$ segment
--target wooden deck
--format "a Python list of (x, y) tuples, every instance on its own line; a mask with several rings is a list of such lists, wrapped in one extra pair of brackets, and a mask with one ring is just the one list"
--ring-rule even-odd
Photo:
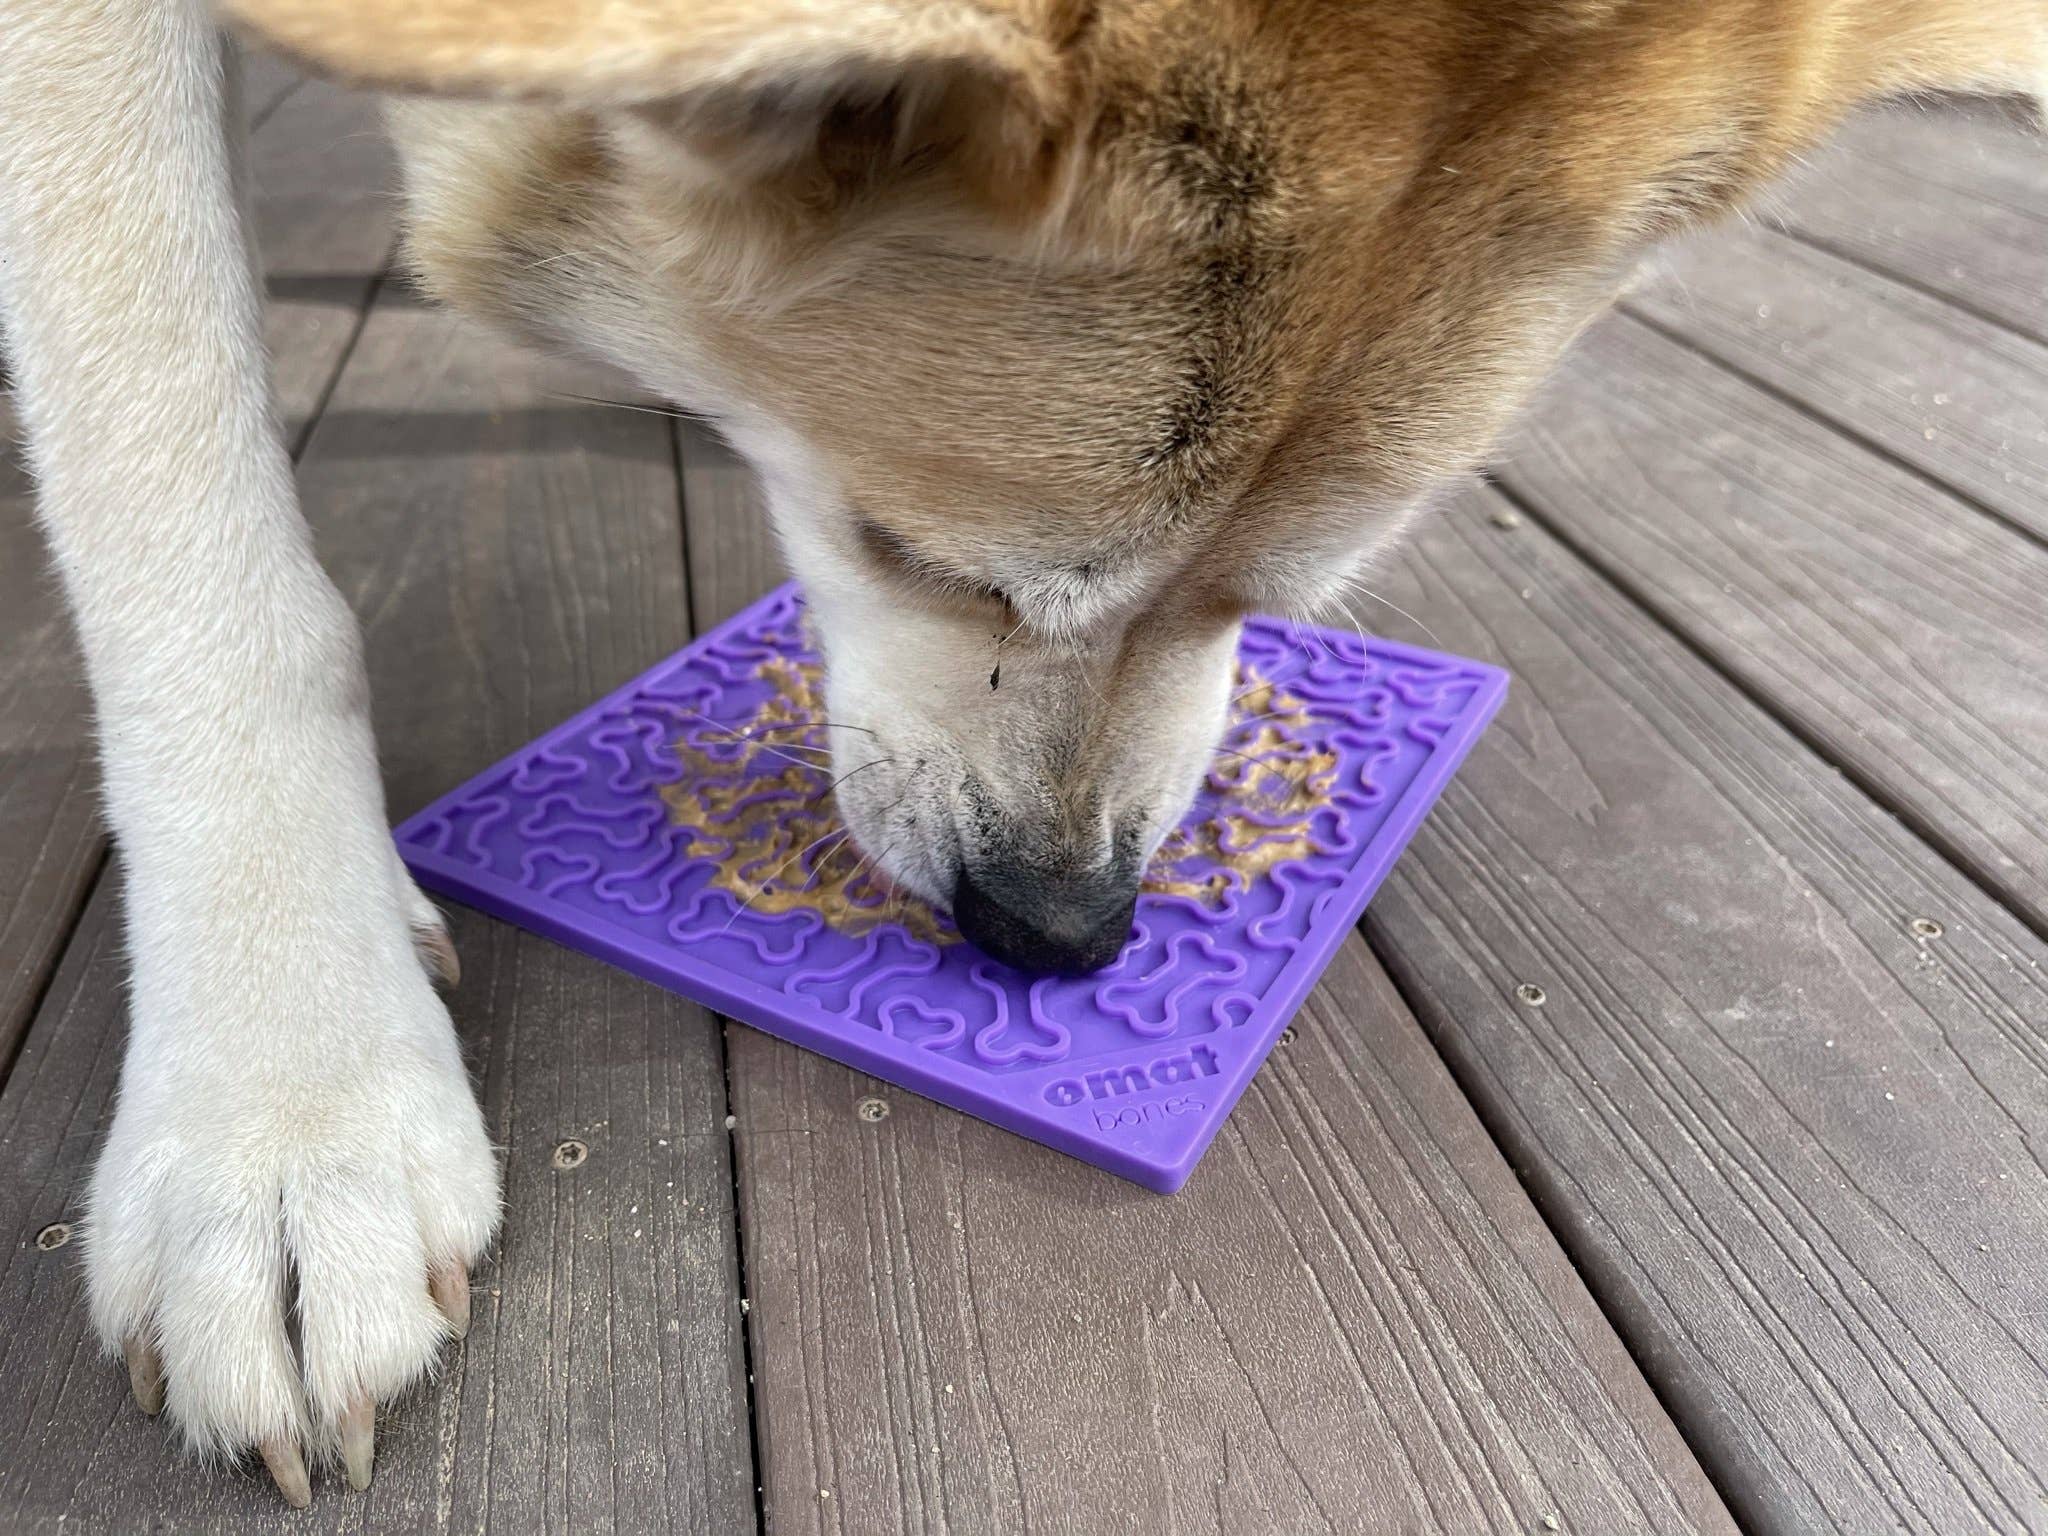
[[(1755, 221), (1666, 254), (1574, 354), (1483, 483), (1428, 519), (1387, 582), (1389, 631), (1504, 663), (1514, 695), (1185, 1192), (1164, 1199), (792, 1048), (474, 913), (453, 914), (466, 977), (451, 1003), (507, 1164), (508, 1231), (479, 1281), (476, 1327), (439, 1382), (384, 1418), (375, 1488), (290, 1516), (265, 1483), (180, 1462), (89, 1341), (65, 1227), (107, 1116), (124, 1027), (118, 869), (96, 818), (86, 703), (15, 465), (0, 480), (0, 1233), (0, 1530), (1199, 1531), (1956, 1531), (2048, 1529), (2048, 348), (2048, 145), (1991, 107), (1869, 117)], [(776, 579), (745, 472), (687, 425), (565, 401), (589, 386), (426, 309), (392, 279), (388, 160), (364, 100), (259, 64), (252, 104), (280, 386), (322, 555), (365, 622), (393, 814), (403, 815), (673, 649)]]

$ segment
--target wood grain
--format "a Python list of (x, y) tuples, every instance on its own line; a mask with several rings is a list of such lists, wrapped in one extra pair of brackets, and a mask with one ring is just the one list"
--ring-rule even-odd
[[(1101, 1172), (738, 1025), (728, 1025), (766, 1513), (777, 1530), (1540, 1531), (1545, 1515), (1583, 1531), (1728, 1529), (1727, 1515), (1361, 940), (1345, 949), (1188, 1187), (1170, 1199), (1148, 1194)], [(689, 499), (691, 567), (700, 625), (775, 580), (764, 522), (743, 479)], [(866, 1099), (888, 1106), (878, 1123), (859, 1112)]]
[(1801, 408), (1965, 495), (2012, 524), (2048, 541), (2048, 347), (1928, 295), (1763, 226), (1731, 226), (1666, 249), (1649, 268), (1654, 278), (1633, 292), (1623, 307), (1790, 400)]
[(277, 55), (261, 48), (244, 45), (241, 50), (242, 79), (241, 84), (245, 120), (252, 130), (260, 130), (286, 98), (307, 82), (307, 77), (294, 65)]
[(1367, 932), (1739, 1517), (1760, 1531), (2031, 1529), (2048, 1517), (2048, 1279), (2035, 1257), (2048, 1242), (2048, 997), (2041, 941), (1530, 521), (1504, 528), (1505, 503), (1478, 492), (1425, 523), (1385, 589), (1454, 648), (1502, 662), (1517, 679), (1507, 706), (1373, 906)]
[(1953, 498), (1627, 317), (1614, 317), (1583, 338), (1516, 437), (1499, 478), (1657, 614), (1816, 742), (1835, 761), (2048, 932), (2048, 693), (2039, 684), (2048, 647), (2048, 548)]
[[(748, 1530), (754, 1516), (724, 1087), (715, 1021), (683, 1001), (529, 936), (461, 911), (451, 915), (466, 974), (450, 1006), (481, 1081), (491, 1134), (506, 1150), (507, 1227), (501, 1251), (478, 1277), (476, 1325), (440, 1382), (401, 1405), (380, 1427), (378, 1483), (365, 1499), (329, 1487), (290, 1528), (559, 1528), (586, 1523), (628, 1530)], [(392, 806), (403, 814), (679, 645), (687, 632), (678, 499), (667, 429), (655, 419), (555, 403), (581, 383), (396, 298), (377, 305), (301, 465), (302, 494), (329, 568), (363, 617)], [(270, 1529), (283, 1508), (257, 1479), (222, 1482), (178, 1462), (161, 1428), (133, 1413), (118, 1373), (93, 1358), (66, 1255), (39, 1253), (32, 1238), (48, 1221), (77, 1219), (72, 1199), (105, 1119), (123, 1030), (112, 900), (101, 897), (0, 1100), (0, 1229), (17, 1234), (0, 1275), (0, 1306), (11, 1321), (0, 1349), (0, 1527)], [(580, 1168), (556, 1170), (555, 1147), (573, 1138), (590, 1150)]]
[(269, 293), (265, 335), (273, 362), (274, 387), (290, 445), (299, 451), (361, 322), (361, 317), (391, 258), (396, 236), (396, 171), (374, 98), (310, 80), (282, 99), (251, 140), (254, 224)]
[(104, 853), (93, 758), (90, 709), (74, 641), (33, 515), (31, 488), (19, 455), (16, 426), (6, 395), (0, 395), (0, 1080), (6, 1071), (82, 907)]
[(766, 590), (789, 576), (752, 472), (715, 431), (699, 423), (685, 420), (677, 422), (683, 497), (691, 557), (692, 616), (697, 630), (708, 629), (759, 597)]
[(1766, 216), (1799, 237), (1879, 271), (1899, 277), (2038, 341), (2048, 342), (2048, 141), (2016, 112), (1985, 104), (1936, 103), (1924, 107), (1896, 106), (1864, 113), (1768, 202)]
[[(1448, 646), (1504, 660), (1518, 676), (1507, 708), (1373, 908), (1368, 949), (1349, 945), (1186, 1192), (1165, 1200), (740, 1027), (728, 1028), (766, 1511), (783, 1529), (1545, 1530), (1729, 1529), (1713, 1483), (1757, 1530), (2048, 1527), (2044, 945), (1986, 887), (2040, 919), (2041, 558), (2030, 542), (1928, 483), (1947, 479), (2010, 524), (2040, 532), (2044, 173), (2040, 145), (1983, 111), (1862, 121), (1773, 214), (1782, 230), (1679, 256), (1692, 299), (1653, 287), (1633, 301), (1667, 336), (1625, 319), (1592, 338), (1524, 439), (1510, 482), (1574, 547), (1478, 491), (1426, 525), (1385, 589)], [(508, 1163), (508, 1238), (478, 1282), (478, 1326), (439, 1384), (386, 1417), (376, 1489), (290, 1516), (257, 1478), (225, 1479), (174, 1458), (85, 1338), (69, 1244), (54, 1246), (107, 1117), (123, 1032), (116, 882), (102, 882), (56, 964), (99, 859), (80, 694), (13, 468), (0, 470), (0, 1062), (48, 983), (0, 1114), (0, 1529), (625, 1528), (730, 1532), (756, 1524), (718, 1024), (696, 1008), (468, 912), (451, 914), (467, 977), (452, 1006)], [(324, 555), (365, 620), (393, 810), (400, 815), (644, 666), (778, 578), (745, 470), (695, 426), (561, 402), (610, 391), (500, 351), (376, 281), (389, 253), (388, 164), (365, 102), (256, 63), (250, 92), (280, 387)], [(591, 1150), (572, 1172), (551, 1161), (570, 1137)], [(1903, 810), (1983, 885), (1898, 823)], [(675, 446), (692, 555), (685, 590)]]

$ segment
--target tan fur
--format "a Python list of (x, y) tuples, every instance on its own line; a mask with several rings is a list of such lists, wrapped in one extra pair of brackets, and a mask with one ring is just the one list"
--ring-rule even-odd
[[(230, 11), (311, 62), (384, 86), (638, 109), (632, 114), (413, 110), (399, 119), (415, 155), (414, 254), (430, 285), (465, 308), (588, 343), (563, 316), (606, 302), (686, 309), (716, 368), (824, 451), (863, 506), (963, 555), (988, 525), (1045, 519), (1054, 549), (1170, 521), (1240, 549), (1293, 520), (1405, 497), (1470, 461), (1643, 240), (1729, 208), (1870, 95), (1931, 84), (2022, 88), (2048, 70), (2048, 11), (2036, 0), (1425, 0), (1409, 4), (1108, 0), (1085, 12), (1031, 0), (655, 0), (597, 5), (468, 0), (234, 0)], [(1189, 391), (1203, 441), (1173, 448), (1174, 392)], [(748, 156), (762, 133), (810, 152), (766, 170)], [(1033, 192), (1024, 221), (981, 220), (1021, 179)], [(994, 121), (1013, 152), (962, 153)]]
[(242, 19), (331, 70), (408, 91), (494, 96), (523, 104), (406, 102), (393, 115), (408, 169), (413, 259), (435, 293), (509, 328), (592, 350), (721, 421), (757, 459), (780, 464), (804, 539), (893, 601), (955, 612), (960, 647), (1017, 623), (1048, 669), (1062, 643), (1080, 647), (1095, 671), (1047, 708), (1071, 720), (1004, 719), (965, 770), (991, 777), (988, 754), (1036, 754), (1080, 822), (1189, 700), (1162, 682), (1161, 657), (1193, 653), (1251, 608), (1313, 606), (1382, 542), (1430, 485), (1467, 468), (1649, 240), (1732, 208), (1870, 96), (1921, 87), (2026, 88), (2048, 79), (2048, 0), (673, 0), (563, 7), (555, 0), (233, 0)]

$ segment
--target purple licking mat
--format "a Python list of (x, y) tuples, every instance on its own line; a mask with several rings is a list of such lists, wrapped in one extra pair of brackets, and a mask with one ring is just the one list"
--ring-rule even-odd
[(1028, 977), (978, 953), (940, 912), (892, 888), (839, 832), (826, 769), (820, 670), (796, 588), (787, 585), (400, 826), (396, 838), (422, 884), (555, 938), (775, 1034), (1164, 1192), (1178, 1188), (1506, 693), (1507, 675), (1479, 663), (1344, 633), (1257, 618), (1244, 629), (1232, 723), (1197, 804), (1155, 857), (1127, 947), (1108, 969), (1084, 978)]

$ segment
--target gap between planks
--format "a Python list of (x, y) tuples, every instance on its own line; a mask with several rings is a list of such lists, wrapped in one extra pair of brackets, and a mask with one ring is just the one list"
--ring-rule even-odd
[[(1397, 591), (1462, 650), (1501, 657), (1517, 675), (1518, 689), (1368, 913), (1368, 933), (1551, 1221), (1740, 1516), (1763, 1529), (1868, 1528), (1916, 1509), (1939, 1528), (2026, 1506), (2048, 1470), (2048, 1417), (2026, 1385), (2038, 1370), (2040, 1285), (2011, 1262), (2048, 1238), (2048, 1179), (2028, 1156), (2044, 1082), (2042, 948), (2015, 919), (1831, 773), (1645, 612), (1533, 523), (1497, 519), (1504, 503), (1480, 490), (1424, 523), (1399, 563)], [(1908, 929), (1912, 914), (1942, 918), (1928, 938)], [(1542, 987), (1540, 1007), (1516, 998), (1518, 982)]]
[[(1020, 1520), (1095, 1529), (1128, 1520), (1174, 1530), (1432, 1525), (1458, 1529), (1537, 1529), (1548, 1510), (1587, 1529), (1720, 1526), (1727, 1518), (1659, 1404), (1358, 939), (1351, 941), (1184, 1191), (1164, 1198), (739, 1025), (728, 1024), (765, 1516), (780, 1529), (1013, 1529)], [(685, 426), (686, 494), (699, 626), (713, 624), (781, 575), (750, 475), (715, 437)], [(880, 1122), (857, 1114), (868, 1099), (891, 1106)]]
[[(2036, 594), (2048, 581), (2048, 547), (1931, 483), (1920, 468), (1867, 452), (1826, 418), (1785, 403), (1663, 330), (1621, 313), (1594, 326), (1560, 365), (1494, 473), (1505, 490), (1842, 770), (1903, 817), (2039, 933), (2048, 933), (2048, 837), (2038, 815), (2048, 731), (2037, 684), (2048, 624)], [(2035, 396), (2048, 405), (2048, 375)]]

